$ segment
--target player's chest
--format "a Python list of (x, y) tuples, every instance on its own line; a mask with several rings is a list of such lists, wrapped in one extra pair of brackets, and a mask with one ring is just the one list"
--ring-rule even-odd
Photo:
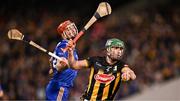
[(94, 80), (95, 80), (101, 83), (106, 83), (104, 84), (112, 82), (113, 81), (119, 77), (120, 75), (120, 67), (117, 67), (120, 65), (105, 65), (99, 62), (96, 62), (94, 65)]
[(106, 63), (99, 61), (101, 62), (94, 62), (94, 66), (93, 64), (95, 71), (96, 72), (101, 71), (105, 74), (116, 74), (117, 72), (121, 72), (120, 71), (122, 67), (122, 66), (118, 64), (118, 63), (113, 65), (109, 65)]

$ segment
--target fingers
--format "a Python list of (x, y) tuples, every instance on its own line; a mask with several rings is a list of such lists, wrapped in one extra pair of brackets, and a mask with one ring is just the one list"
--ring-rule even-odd
[(60, 58), (63, 60), (59, 61), (60, 64), (64, 64), (67, 65), (68, 64), (68, 60), (66, 58), (62, 57)]
[(68, 60), (66, 58), (62, 57), (60, 58), (63, 60), (57, 60), (56, 67), (58, 71), (60, 71), (68, 67)]
[(131, 69), (130, 73), (129, 73), (132, 80), (136, 79), (136, 75), (135, 74)]
[(73, 40), (71, 39), (70, 39), (67, 46), (68, 48), (68, 50), (72, 51), (70, 50), (74, 50), (75, 46), (75, 44)]
[(127, 72), (125, 72), (121, 75), (122, 81), (129, 81), (130, 79), (130, 74)]
[(122, 75), (121, 76), (123, 81), (127, 81), (131, 79), (132, 80), (136, 79), (136, 75), (135, 75), (134, 71), (133, 71), (129, 68), (127, 69), (126, 67), (126, 70), (124, 70)]

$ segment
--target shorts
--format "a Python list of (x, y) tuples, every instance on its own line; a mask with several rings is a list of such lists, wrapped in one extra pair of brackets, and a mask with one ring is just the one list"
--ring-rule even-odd
[(56, 85), (54, 85), (50, 83), (50, 84), (47, 85), (46, 90), (46, 100), (51, 101), (68, 101), (69, 92), (69, 88), (63, 86), (59, 86), (59, 87)]

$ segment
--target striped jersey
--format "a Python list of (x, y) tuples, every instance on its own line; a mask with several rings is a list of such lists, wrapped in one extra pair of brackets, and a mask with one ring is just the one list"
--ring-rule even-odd
[(124, 66), (126, 64), (122, 61), (119, 61), (113, 65), (109, 65), (106, 61), (106, 58), (104, 57), (92, 57), (87, 59), (88, 63), (88, 66), (90, 69), (89, 81), (88, 86), (85, 92), (82, 97), (82, 99), (93, 100), (91, 101), (98, 100), (113, 100), (114, 97), (117, 92), (119, 87), (120, 87), (121, 79), (121, 70)]

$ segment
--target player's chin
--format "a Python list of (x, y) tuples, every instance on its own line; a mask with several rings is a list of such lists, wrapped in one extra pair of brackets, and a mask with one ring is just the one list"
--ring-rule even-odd
[(112, 58), (112, 59), (117, 61), (122, 59), (122, 57), (120, 56), (116, 56)]
[(75, 38), (77, 34), (75, 33), (70, 36), (74, 39)]

